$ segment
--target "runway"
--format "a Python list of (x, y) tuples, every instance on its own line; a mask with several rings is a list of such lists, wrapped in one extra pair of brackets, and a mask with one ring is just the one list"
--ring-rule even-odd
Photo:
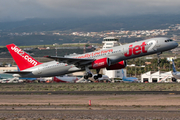
[(1, 112), (0, 110), (0, 117), (3, 119), (16, 119), (27, 120), (25, 119), (32, 120), (74, 120), (116, 120), (178, 120), (180, 117), (179, 112), (172, 112), (146, 111), (137, 111), (129, 112), (131, 111), (112, 110), (75, 110), (73, 111), (65, 110), (63, 111), (7, 111)]
[[(52, 92), (49, 91), (45, 92), (1, 92), (0, 97), (0, 118), (13, 119), (22, 119), (27, 118), (31, 120), (40, 118), (45, 120), (54, 119), (74, 120), (75, 119), (118, 119), (122, 120), (127, 119), (131, 120), (134, 119), (142, 120), (147, 119), (164, 119), (168, 120), (176, 119), (180, 119), (180, 100), (179, 102), (180, 95), (170, 92), (168, 92), (161, 94), (158, 92), (137, 92), (138, 94), (134, 94), (135, 92), (127, 91), (122, 93), (117, 91), (118, 94), (114, 91), (108, 92), (82, 92), (68, 91), (64, 92), (64, 91), (58, 92), (56, 91)], [(89, 100), (91, 100), (91, 105), (89, 105)]]
[(128, 120), (142, 120), (146, 119), (151, 120), (149, 119), (166, 120), (176, 120), (180, 118), (180, 110), (161, 110), (161, 108), (155, 108), (158, 109), (160, 110), (149, 110), (153, 108), (149, 107), (148, 109), (141, 107), (141, 110), (138, 108), (129, 109), (128, 106), (126, 109), (122, 109), (121, 107), (117, 109), (108, 108), (109, 106), (104, 107), (100, 107), (86, 106), (82, 107), (82, 106), (77, 108), (68, 106), (64, 106), (64, 108), (60, 108), (53, 106), (20, 106), (22, 107), (14, 106), (9, 106), (4, 108), (3, 109), (1, 105), (0, 112), (0, 118), (13, 119), (26, 119), (31, 120), (38, 119), (49, 120), (54, 119), (63, 120), (61, 119), (68, 120), (73, 120), (77, 119), (81, 120), (87, 119), (89, 120), (94, 119), (98, 120), (99, 119), (109, 119)]

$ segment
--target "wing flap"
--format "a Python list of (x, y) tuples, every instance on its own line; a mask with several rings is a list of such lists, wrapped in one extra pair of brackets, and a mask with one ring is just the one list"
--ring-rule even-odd
[(45, 56), (45, 57), (56, 60), (57, 61), (69, 64), (75, 64), (76, 66), (76, 64), (80, 65), (84, 65), (89, 64), (95, 60), (93, 59), (86, 59), (72, 58), (61, 57), (53, 56)]

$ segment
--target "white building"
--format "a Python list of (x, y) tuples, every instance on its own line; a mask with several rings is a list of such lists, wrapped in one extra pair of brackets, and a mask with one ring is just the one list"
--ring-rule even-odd
[(141, 74), (141, 82), (151, 82), (149, 83), (158, 82), (172, 82), (173, 76), (171, 72), (171, 71), (163, 73), (160, 72), (160, 71), (153, 73), (150, 71), (148, 72), (147, 72), (143, 74)]
[(119, 46), (120, 44), (119, 43), (119, 39), (115, 37), (107, 37), (103, 39), (102, 43), (104, 43), (103, 48), (103, 49), (110, 48), (115, 46)]
[[(122, 45), (120, 44), (119, 43), (119, 39), (116, 37), (107, 37), (103, 39), (102, 43), (104, 43), (103, 48), (103, 49), (110, 48), (112, 47)], [(117, 70), (109, 70), (103, 69), (103, 74), (107, 75), (109, 78), (122, 78), (122, 70), (121, 69)], [(124, 69), (124, 73), (126, 77), (126, 69)]]
[[(103, 69), (104, 74), (108, 76), (110, 78), (122, 78), (123, 77), (122, 70), (121, 69), (117, 70), (109, 70)], [(123, 69), (124, 73), (125, 77), (126, 75), (126, 69)]]

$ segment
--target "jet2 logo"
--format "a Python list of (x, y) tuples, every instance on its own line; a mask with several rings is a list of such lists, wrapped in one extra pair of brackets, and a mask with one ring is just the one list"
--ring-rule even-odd
[(133, 55), (134, 54), (135, 55), (139, 55), (141, 53), (147, 53), (147, 51), (145, 49), (146, 44), (144, 41), (141, 45), (137, 45), (133, 47), (133, 45), (130, 45), (129, 47), (129, 51), (125, 53), (124, 54), (125, 57), (129, 57)]
[(12, 50), (21, 56), (23, 56), (24, 52), (25, 51), (21, 51), (23, 50), (17, 48), (17, 46), (13, 46), (15, 47), (11, 47)]
[(34, 60), (27, 54), (16, 46), (12, 47), (11, 46), (11, 50), (12, 50), (23, 58), (30, 63), (35, 66), (37, 65), (37, 62)]

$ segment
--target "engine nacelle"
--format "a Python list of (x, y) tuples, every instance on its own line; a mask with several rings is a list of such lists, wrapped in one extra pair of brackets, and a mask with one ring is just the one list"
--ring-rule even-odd
[(106, 67), (107, 70), (115, 70), (125, 68), (127, 65), (126, 61), (121, 61), (117, 63), (109, 66), (110, 67)]
[(99, 69), (109, 67), (111, 64), (109, 58), (102, 58), (97, 60), (96, 60), (92, 62), (92, 68), (95, 69)]

